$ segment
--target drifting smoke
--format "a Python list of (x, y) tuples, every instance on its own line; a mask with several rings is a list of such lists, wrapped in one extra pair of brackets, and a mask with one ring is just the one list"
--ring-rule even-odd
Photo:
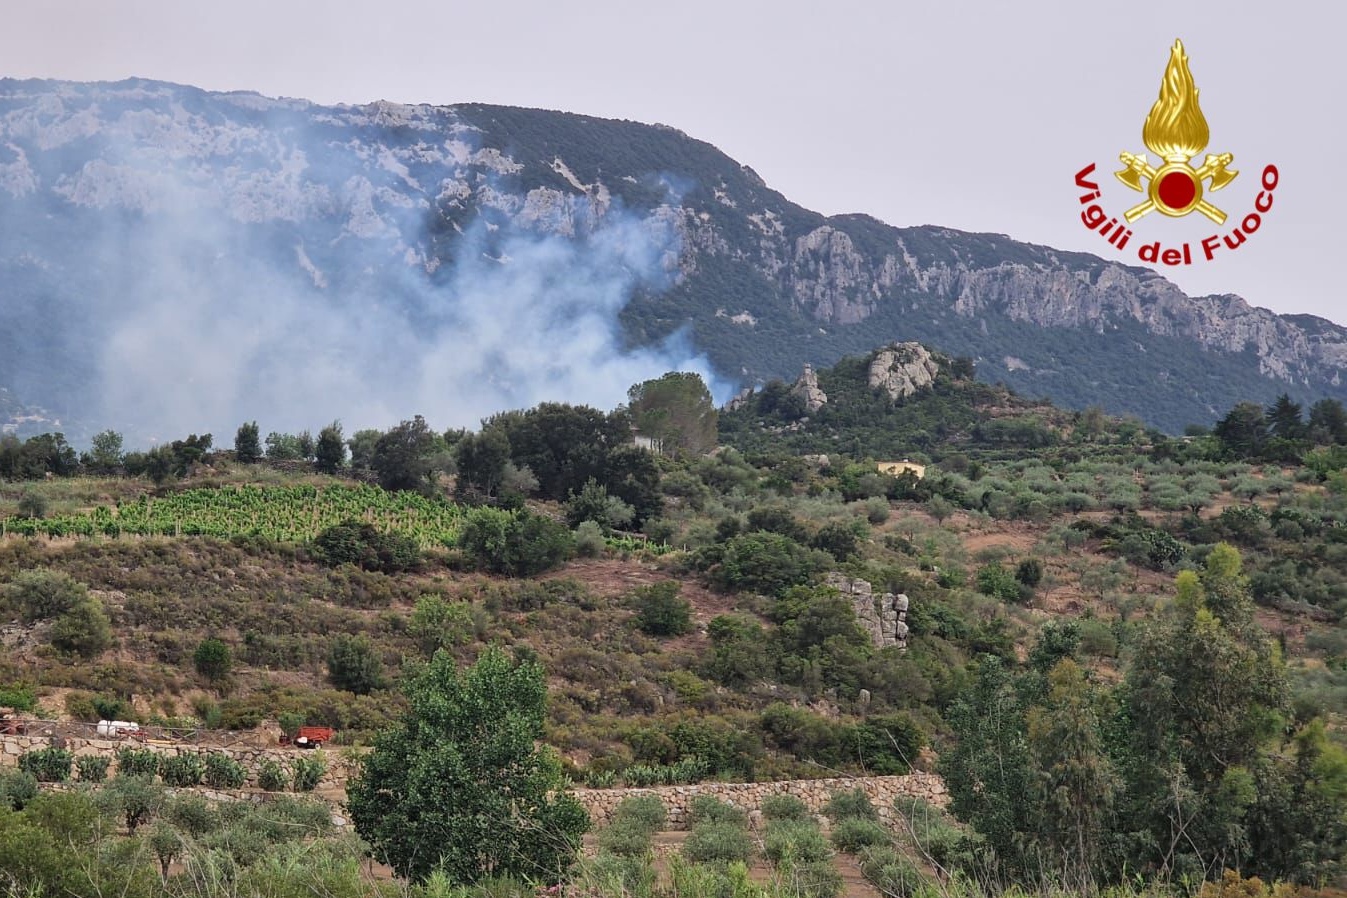
[[(226, 446), (239, 422), (256, 419), (264, 432), (316, 429), (340, 418), (348, 434), (362, 427), (386, 427), (419, 412), (436, 427), (476, 427), (481, 418), (502, 410), (558, 400), (609, 409), (623, 402), (628, 386), (672, 370), (697, 371), (721, 402), (731, 391), (677, 335), (660, 347), (628, 350), (622, 344), (617, 316), (638, 290), (656, 293), (674, 283), (680, 249), (675, 210), (668, 205), (643, 214), (623, 210), (618, 202), (552, 191), (570, 227), (553, 228), (544, 214), (521, 224), (480, 197), (510, 193), (509, 182), (496, 187), (478, 167), (463, 180), (461, 225), (449, 227), (432, 190), (394, 190), (418, 183), (400, 163), (371, 164), (367, 146), (386, 152), (377, 133), (360, 132), (359, 141), (296, 128), (291, 107), (285, 129), (213, 129), (173, 108), (172, 114), (135, 107), (100, 125), (95, 159), (84, 144), (63, 144), (47, 129), (9, 130), (34, 148), (35, 168), (53, 173), (22, 202), (47, 201), (77, 223), (36, 236), (15, 205), (0, 230), (24, 238), (32, 256), (71, 275), (42, 332), (24, 346), (79, 345), (88, 380), (78, 399), (86, 430), (118, 429), (132, 446), (209, 431)], [(145, 91), (147, 106), (162, 108), (175, 96), (159, 88)], [(477, 147), (463, 147), (461, 131), (452, 131), (459, 163)], [(238, 167), (258, 164), (257, 174), (240, 181)], [(66, 93), (67, 121), (78, 118)], [(450, 178), (455, 165), (432, 176)]]
[[(437, 427), (476, 426), (480, 419), (501, 410), (529, 407), (543, 401), (563, 401), (609, 409), (624, 401), (628, 386), (671, 370), (696, 371), (720, 394), (708, 364), (675, 338), (656, 348), (623, 351), (616, 317), (637, 289), (658, 290), (671, 282), (661, 263), (676, 252), (676, 233), (655, 221), (611, 212), (590, 234), (572, 238), (512, 232), (500, 237), (479, 224), (459, 239), (451, 269), (437, 278), (385, 256), (363, 260), (358, 244), (344, 260), (358, 275), (355, 280), (317, 273), (325, 289), (297, 285), (295, 272), (244, 251), (221, 252), (225, 235), (204, 221), (178, 218), (126, 261), (139, 269), (130, 292), (136, 297), (108, 334), (99, 366), (100, 416), (134, 433), (169, 439), (191, 430), (227, 435), (240, 421), (258, 419), (264, 430), (316, 429), (334, 418), (343, 419), (348, 433), (364, 425), (384, 427), (420, 412)], [(298, 244), (294, 256), (308, 258)]]

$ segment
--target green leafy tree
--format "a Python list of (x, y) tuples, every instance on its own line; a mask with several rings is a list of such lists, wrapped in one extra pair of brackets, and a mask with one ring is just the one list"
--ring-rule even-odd
[(346, 448), (340, 421), (334, 421), (321, 430), (314, 449), (315, 466), (318, 471), (329, 474), (336, 474), (344, 467), (346, 460)]
[(955, 701), (946, 717), (957, 740), (953, 750), (941, 754), (938, 768), (948, 784), (954, 816), (972, 825), (996, 852), (997, 857), (1013, 871), (1022, 871), (1032, 866), (1024, 834), (1037, 832), (1043, 818), (1027, 736), (1026, 703), (1011, 673), (1000, 658), (984, 657), (978, 667), (975, 683)]
[(628, 392), (629, 414), (639, 433), (659, 441), (664, 452), (678, 450), (700, 454), (715, 448), (717, 440), (717, 412), (710, 393), (699, 374), (671, 371), (658, 379), (644, 381), (631, 387)]
[(276, 432), (270, 432), (265, 439), (266, 455), (268, 459), (283, 461), (295, 461), (307, 459), (306, 448), (303, 441), (299, 435)]
[(378, 476), (380, 485), (389, 490), (402, 490), (428, 492), (433, 489), (435, 473), (443, 468), (437, 464), (437, 457), (444, 453), (442, 438), (431, 430), (422, 416), (418, 415), (409, 421), (405, 420), (381, 436), (376, 443), (370, 465)]
[(331, 642), (327, 656), (328, 676), (335, 687), (363, 696), (384, 686), (382, 663), (374, 646), (366, 635), (337, 634)]
[(497, 427), (487, 427), (477, 434), (467, 434), (458, 441), (454, 449), (457, 471), (455, 490), (457, 496), (464, 499), (495, 497), (501, 489), (506, 477), (507, 466), (511, 463), (511, 449), (509, 439), (504, 430)]
[(1121, 771), (1129, 786), (1125, 817), (1148, 834), (1136, 844), (1150, 844), (1150, 852), (1131, 859), (1169, 870), (1234, 868), (1252, 860), (1249, 830), (1256, 791), (1254, 772), (1266, 761), (1263, 747), (1280, 729), (1287, 688), (1284, 669), (1279, 653), (1255, 621), (1237, 550), (1221, 543), (1210, 554), (1201, 575), (1185, 570), (1176, 578), (1176, 596), (1167, 614), (1144, 634), (1123, 684), (1123, 718), (1118, 728), (1129, 737)]
[(327, 528), (314, 539), (313, 550), (318, 559), (331, 566), (353, 564), (363, 569), (391, 574), (417, 568), (421, 561), (420, 548), (410, 537), (397, 532), (383, 533), (368, 523), (357, 521), (348, 521)]
[(112, 430), (107, 430), (94, 435), (91, 444), (91, 450), (88, 456), (88, 466), (96, 472), (106, 474), (114, 472), (121, 467), (123, 456), (123, 438), (121, 434)]
[(236, 432), (234, 445), (237, 461), (246, 464), (253, 464), (261, 460), (263, 454), (259, 427), (256, 421), (242, 423)]
[(1236, 405), (1212, 430), (1229, 456), (1236, 458), (1257, 458), (1266, 446), (1269, 437), (1268, 427), (1263, 408), (1256, 403), (1243, 402)]
[(153, 779), (153, 775), (117, 775), (97, 793), (97, 802), (112, 815), (120, 816), (124, 821), (129, 832), (133, 835), (138, 827), (151, 821), (164, 807), (167, 797), (164, 787)]
[(193, 657), (194, 666), (198, 673), (212, 683), (219, 683), (228, 677), (232, 669), (232, 652), (225, 642), (215, 637), (207, 637), (200, 642), (194, 652)]
[(350, 460), (352, 468), (358, 470), (371, 470), (375, 451), (382, 432), (376, 429), (365, 429), (355, 432), (347, 442), (351, 455)]
[(428, 664), (408, 674), (403, 685), (411, 707), (398, 725), (378, 736), (360, 774), (348, 784), (348, 804), (357, 832), (371, 845), (375, 856), (391, 865), (398, 874), (420, 882), (439, 869), (454, 883), (471, 884), (487, 877), (515, 876), (557, 882), (572, 862), (589, 821), (581, 805), (564, 792), (560, 762), (540, 746), (545, 718), (546, 683), (543, 668), (535, 660), (510, 660), (501, 650), (489, 647), (472, 667), (459, 672), (451, 655), (439, 651)]
[(1286, 440), (1298, 440), (1304, 435), (1305, 427), (1302, 417), (1302, 406), (1292, 401), (1287, 393), (1283, 393), (1277, 399), (1274, 404), (1267, 409), (1265, 417), (1270, 431), (1273, 436)]
[(1326, 398), (1315, 403), (1310, 409), (1308, 420), (1309, 438), (1318, 443), (1343, 445), (1347, 443), (1347, 411), (1339, 400)]
[(1048, 675), (1049, 691), (1043, 706), (1031, 708), (1027, 716), (1027, 737), (1035, 775), (1036, 801), (1044, 813), (1039, 834), (1068, 886), (1082, 894), (1093, 894), (1109, 829), (1111, 807), (1118, 785), (1106, 752), (1094, 701), (1083, 671), (1068, 657), (1058, 662)]

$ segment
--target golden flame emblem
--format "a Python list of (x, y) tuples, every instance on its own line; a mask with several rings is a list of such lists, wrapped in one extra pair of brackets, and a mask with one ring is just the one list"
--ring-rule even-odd
[[(1210, 137), (1208, 124), (1199, 106), (1199, 93), (1188, 65), (1188, 58), (1180, 40), (1176, 40), (1162, 80), (1159, 95), (1143, 125), (1142, 136), (1144, 145), (1165, 162), (1158, 170), (1150, 165), (1146, 156), (1122, 152), (1119, 158), (1126, 167), (1114, 175), (1132, 189), (1148, 194), (1148, 199), (1127, 211), (1124, 216), (1129, 223), (1153, 210), (1172, 217), (1180, 217), (1197, 210), (1218, 224), (1224, 224), (1227, 215), (1203, 198), (1203, 182), (1210, 178), (1209, 190), (1215, 192), (1230, 183), (1239, 173), (1226, 168), (1233, 160), (1233, 154), (1207, 155), (1202, 165), (1194, 169), (1191, 159), (1205, 149)], [(1143, 178), (1150, 183), (1143, 187)]]

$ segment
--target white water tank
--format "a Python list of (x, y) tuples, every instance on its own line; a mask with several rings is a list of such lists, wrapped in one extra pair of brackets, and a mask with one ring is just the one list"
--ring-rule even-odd
[(100, 720), (97, 725), (96, 731), (99, 736), (108, 737), (116, 736), (139, 731), (139, 725), (135, 722)]

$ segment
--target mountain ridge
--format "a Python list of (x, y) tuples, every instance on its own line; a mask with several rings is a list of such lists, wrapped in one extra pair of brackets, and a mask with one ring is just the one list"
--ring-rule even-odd
[[(212, 281), (201, 308), (225, 305), (241, 290), (268, 290), (296, 297), (296, 321), (333, 310), (367, 324), (366, 297), (387, 295), (412, 332), (459, 310), (437, 290), (465, 259), (503, 259), (508, 236), (567, 241), (581, 254), (628, 219), (650, 244), (648, 259), (619, 258), (614, 266), (638, 271), (602, 310), (620, 321), (616, 353), (656, 348), (659, 361), (686, 362), (695, 348), (734, 390), (898, 340), (914, 340), (976, 359), (983, 377), (1075, 407), (1097, 404), (1171, 430), (1211, 420), (1240, 399), (1346, 397), (1347, 329), (1314, 315), (1278, 315), (1232, 295), (1189, 297), (1156, 271), (1081, 253), (935, 225), (896, 227), (865, 213), (821, 214), (792, 203), (748, 166), (673, 126), (493, 104), (321, 104), (245, 91), (217, 92), (143, 79), (93, 83), (0, 79), (0, 234), (11, 249), (0, 250), (1, 308), (0, 383), (21, 400), (65, 418), (97, 418), (122, 394), (141, 394), (154, 379), (143, 373), (109, 390), (136, 332), (107, 316), (107, 308), (155, 292), (205, 291), (187, 275), (206, 270)], [(270, 372), (284, 342), (258, 343), (249, 362)], [(164, 253), (162, 234), (205, 223), (204, 234), (193, 243), (174, 233)], [(53, 303), (65, 309), (68, 328), (42, 320)], [(53, 378), (32, 373), (54, 358), (67, 367)], [(255, 393), (256, 383), (239, 373), (235, 395)], [(159, 306), (144, 316), (158, 322), (176, 310)], [(238, 404), (220, 401), (217, 416), (233, 414)], [(681, 341), (692, 347), (678, 356), (666, 348)]]

